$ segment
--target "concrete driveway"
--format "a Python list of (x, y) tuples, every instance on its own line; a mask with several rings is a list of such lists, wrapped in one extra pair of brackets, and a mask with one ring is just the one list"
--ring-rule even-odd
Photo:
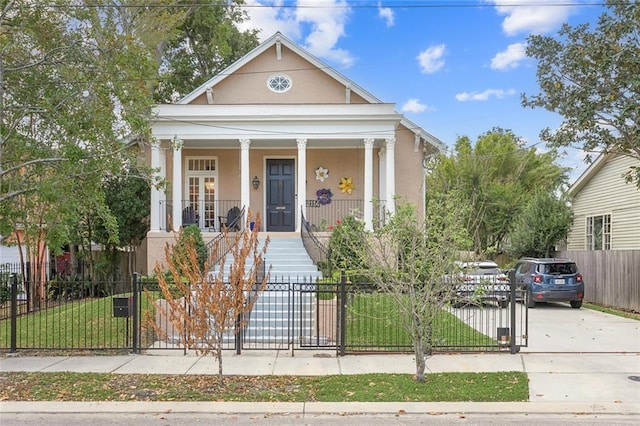
[(572, 309), (568, 304), (560, 303), (542, 303), (533, 308), (528, 310), (529, 314), (528, 347), (523, 347), (520, 351), (531, 353), (549, 352), (570, 353), (640, 353), (640, 321), (620, 317), (584, 308), (578, 309)]

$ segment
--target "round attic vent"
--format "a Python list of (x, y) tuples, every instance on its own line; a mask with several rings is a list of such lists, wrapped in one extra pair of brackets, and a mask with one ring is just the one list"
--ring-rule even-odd
[(286, 75), (280, 74), (278, 75), (274, 75), (268, 78), (267, 83), (268, 88), (273, 91), (277, 93), (283, 93), (287, 91), (291, 88), (292, 84), (291, 78)]

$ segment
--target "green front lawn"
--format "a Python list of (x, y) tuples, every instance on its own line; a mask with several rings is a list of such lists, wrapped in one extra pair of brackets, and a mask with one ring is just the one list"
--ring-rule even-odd
[[(354, 294), (347, 305), (347, 325), (346, 334), (347, 346), (355, 349), (360, 348), (382, 348), (395, 349), (406, 348), (411, 349), (412, 344), (410, 335), (404, 327), (402, 321), (402, 315), (394, 299), (389, 294), (371, 293)], [(437, 347), (457, 348), (472, 347), (488, 347), (497, 345), (497, 341), (477, 331), (444, 309), (436, 318), (433, 325), (433, 344)]]
[(343, 402), (413, 401), (417, 402), (448, 401), (502, 402), (527, 401), (529, 393), (527, 375), (521, 372), (477, 373), (438, 373), (428, 374), (426, 383), (417, 383), (410, 374), (377, 374), (314, 376), (227, 376), (222, 387), (218, 385), (217, 376), (191, 375), (170, 375), (82, 373), (45, 373), (13, 372), (0, 374), (0, 400), (5, 401), (235, 401), (299, 402), (308, 401)]
[[(103, 298), (74, 300), (47, 308), (27, 315), (21, 315), (17, 317), (17, 346), (22, 348), (43, 349), (77, 349), (126, 348), (131, 347), (132, 329), (133, 323), (132, 318), (113, 317), (113, 297), (107, 297)], [(10, 348), (10, 319), (0, 321), (0, 348)], [(153, 312), (153, 307), (144, 294), (141, 296), (142, 310)], [(118, 295), (117, 297), (129, 297), (131, 293)], [(145, 321), (143, 315), (141, 321)]]

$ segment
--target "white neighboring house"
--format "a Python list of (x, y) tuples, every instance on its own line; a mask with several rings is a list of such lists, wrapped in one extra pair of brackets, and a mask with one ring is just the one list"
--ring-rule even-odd
[[(15, 265), (20, 263), (20, 250), (18, 246), (12, 245), (5, 245), (4, 242), (5, 237), (0, 235), (0, 265), (4, 265), (8, 264)], [(23, 246), (22, 250), (24, 258), (26, 259), (26, 252)]]
[(640, 166), (640, 161), (633, 157), (617, 154), (608, 154), (599, 156), (583, 173), (569, 189), (569, 193), (572, 197), (573, 222), (568, 233), (567, 250), (631, 250), (640, 249), (640, 191), (635, 183), (626, 183), (622, 176), (633, 166)]
[[(0, 273), (4, 274), (6, 272), (19, 272), (20, 258), (20, 248), (15, 245), (5, 245), (4, 242), (5, 237), (0, 235)], [(19, 285), (18, 294), (18, 300), (26, 300), (26, 294), (23, 287)], [(23, 258), (26, 259), (26, 251), (24, 247), (22, 247)]]

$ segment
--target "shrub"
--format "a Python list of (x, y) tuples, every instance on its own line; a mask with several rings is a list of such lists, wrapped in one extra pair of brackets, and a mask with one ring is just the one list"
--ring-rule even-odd
[(356, 271), (366, 268), (366, 265), (361, 256), (362, 248), (365, 244), (365, 236), (364, 223), (352, 215), (346, 216), (342, 221), (337, 221), (330, 238), (329, 242), (330, 260), (335, 268), (347, 270)]
[(201, 269), (203, 268), (207, 259), (208, 255), (207, 249), (203, 239), (201, 231), (197, 225), (190, 225), (185, 227), (184, 227), (179, 239), (177, 243), (177, 250), (186, 250), (187, 244), (188, 241), (192, 240), (196, 250), (198, 263)]

